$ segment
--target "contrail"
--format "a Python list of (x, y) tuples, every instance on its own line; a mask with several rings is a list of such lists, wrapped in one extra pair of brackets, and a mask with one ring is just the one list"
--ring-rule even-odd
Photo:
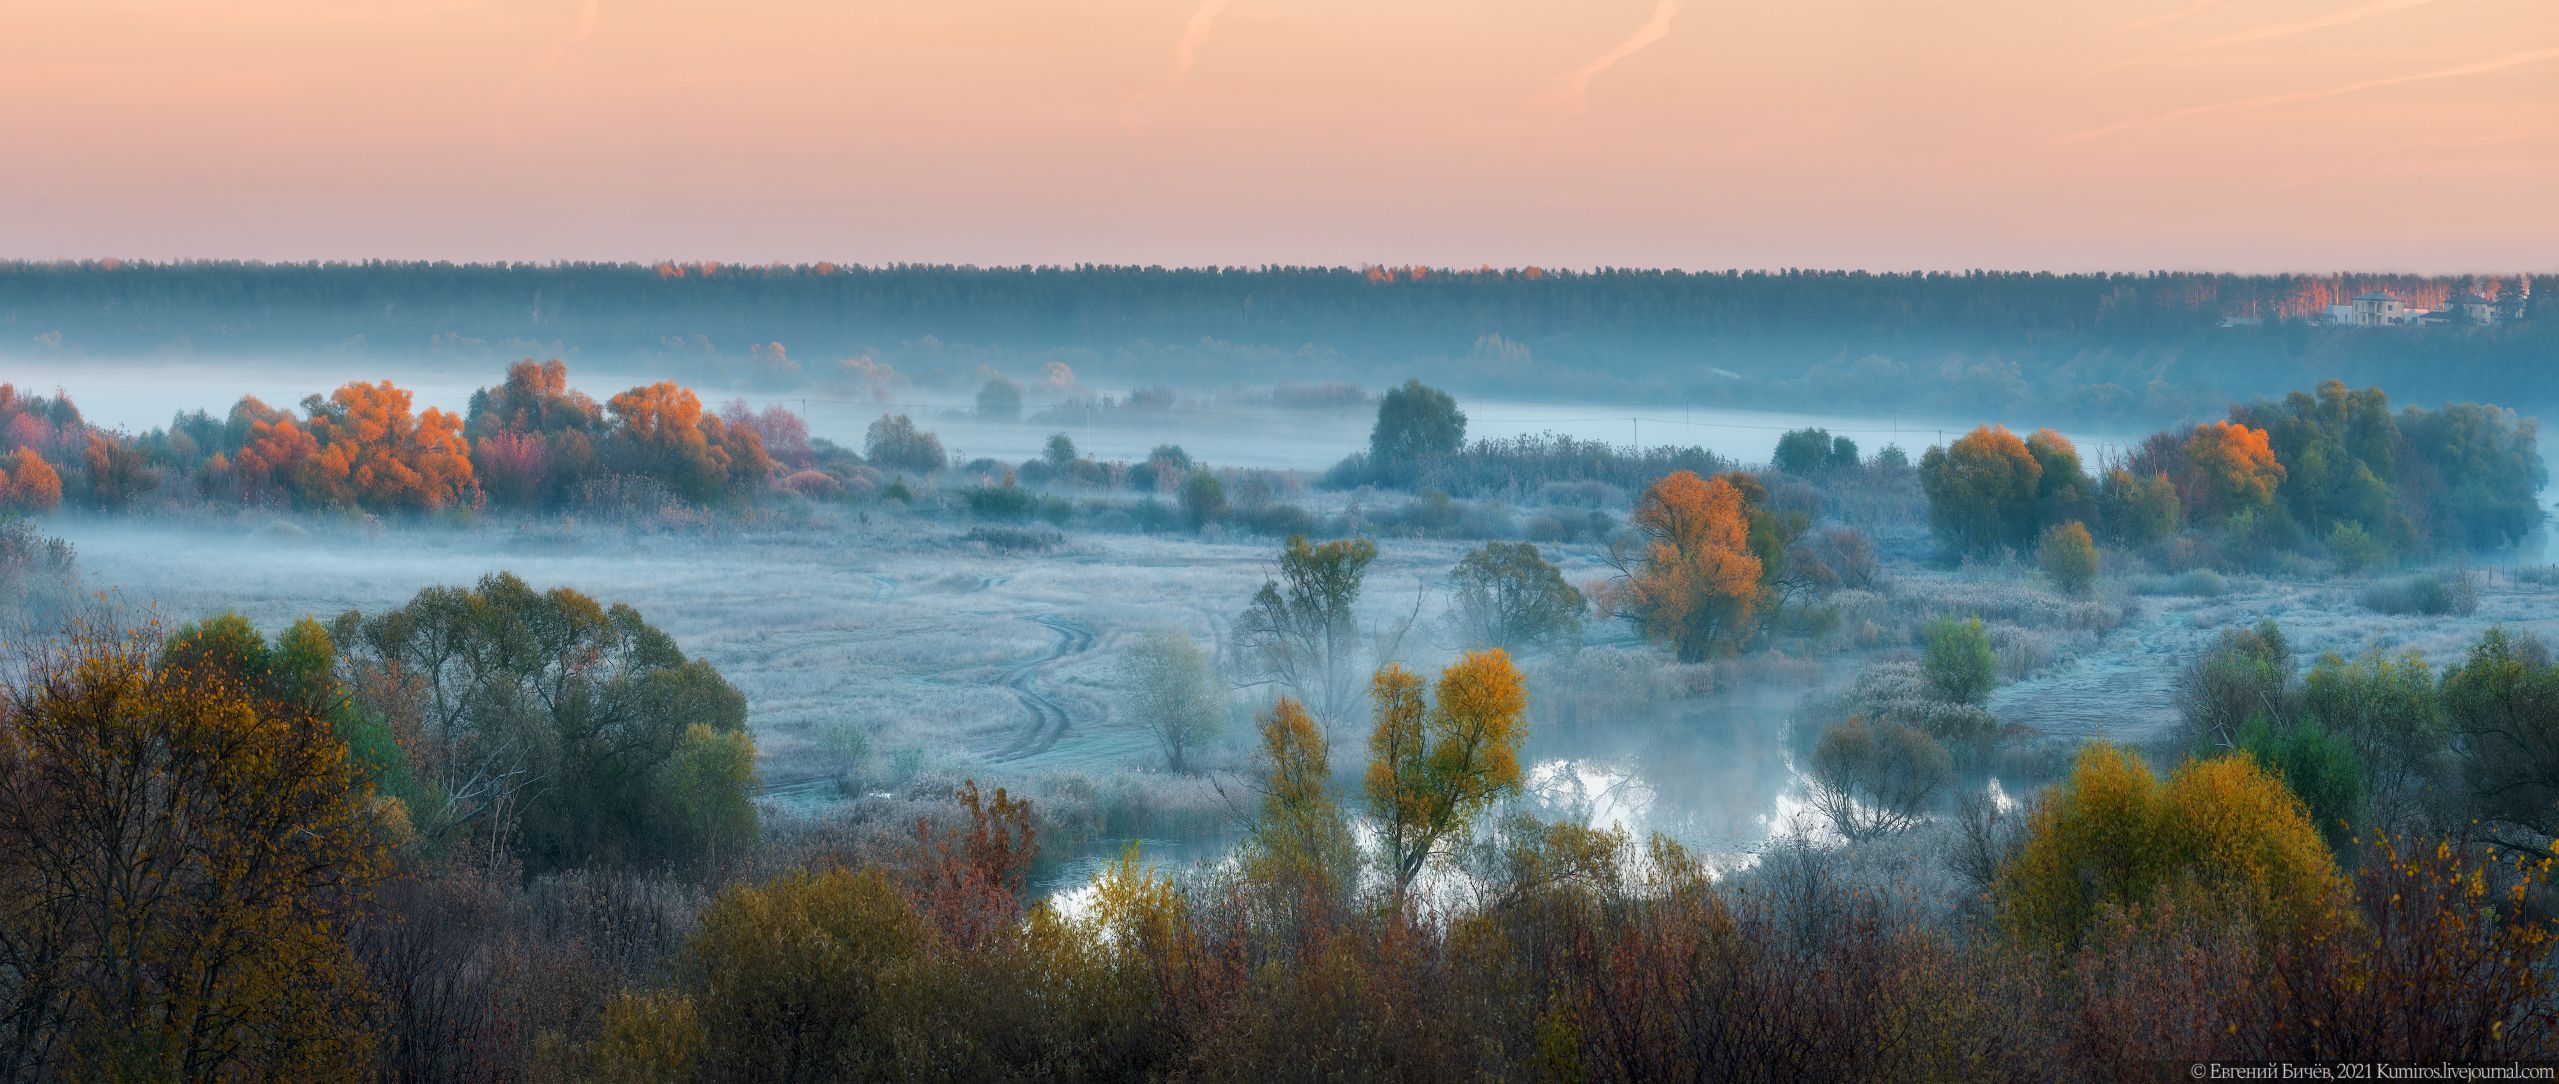
[(1620, 62), (1642, 51), (1666, 37), (1681, 0), (1659, 0), (1650, 18), (1631, 35), (1588, 64), (1558, 78), (1551, 103), (1560, 116), (1578, 116), (1587, 110), (1590, 85), (1595, 78)]
[(2380, 0), (2374, 3), (2302, 22), (2261, 27), (2209, 39), (2197, 43), (2194, 48), (2209, 48), (2288, 36), (2351, 23), (2375, 16), (2426, 4), (2434, 0)]
[(540, 59), (523, 70), (509, 86), (505, 97), (511, 101), (534, 76), (555, 66), (562, 61), (570, 48), (588, 39), (594, 31), (598, 17), (600, 0), (584, 0), (577, 27), (570, 37), (548, 48)]
[(1184, 32), (1175, 45), (1171, 70), (1165, 79), (1138, 92), (1129, 98), (1123, 109), (1123, 125), (1133, 130), (1141, 119), (1140, 107), (1148, 98), (1177, 86), (1190, 76), (1196, 65), (1197, 53), (1206, 44), (1216, 19), (1227, 6), (1228, 0), (1204, 0), (1185, 24)]
[(2076, 144), (2121, 131), (2217, 112), (2294, 104), (2326, 99), (2389, 86), (2481, 74), (2559, 58), (2559, 47), (2510, 54), (2441, 70), (2365, 80), (2334, 87), (2249, 98), (2186, 108), (2120, 122), (2060, 137), (2057, 143)]

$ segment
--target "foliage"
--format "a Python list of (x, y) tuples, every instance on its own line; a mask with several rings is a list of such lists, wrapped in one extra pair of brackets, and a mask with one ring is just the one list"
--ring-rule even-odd
[(1807, 477), (1834, 470), (1853, 469), (1860, 464), (1857, 445), (1845, 435), (1835, 437), (1825, 429), (1807, 428), (1785, 432), (1779, 440), (1770, 462), (1773, 467), (1788, 474)]
[(1898, 833), (1921, 823), (1930, 801), (1952, 780), (1952, 763), (1948, 752), (1924, 731), (1894, 722), (1869, 722), (1864, 716), (1853, 716), (1824, 730), (1812, 755), (1812, 802), (1843, 836), (1853, 840)]
[(1226, 719), (1227, 703), (1207, 654), (1183, 631), (1156, 628), (1139, 633), (1120, 657), (1119, 668), (1129, 716), (1156, 740), (1173, 771), (1188, 771), (1190, 754), (1216, 738)]
[(998, 375), (989, 378), (976, 393), (975, 402), (976, 411), (979, 416), (993, 420), (1014, 421), (1019, 419), (1022, 406), (1022, 395), (1019, 386), (1007, 378)]
[(365, 890), (383, 873), (386, 837), (328, 719), (292, 699), (267, 695), (254, 676), (227, 670), (220, 656), (158, 658), (148, 630), (121, 639), (85, 630), (27, 657), (0, 702), (0, 896), (11, 903), (0, 915), (0, 1064), (11, 1078), (122, 1079), (307, 1078), (360, 1076), (372, 1057), (371, 989), (342, 935)]
[(1341, 722), (1357, 694), (1359, 638), (1354, 608), (1369, 564), (1377, 558), (1376, 545), (1365, 539), (1344, 539), (1311, 545), (1303, 536), (1290, 538), (1281, 551), (1276, 578), (1267, 579), (1230, 630), (1230, 648), (1235, 654), (1234, 673), (1245, 683), (1279, 685), (1311, 709), (1328, 728)]
[(1369, 466), (1388, 480), (1408, 479), (1417, 465), (1429, 459), (1454, 453), (1464, 445), (1466, 417), (1449, 394), (1415, 380), (1407, 380), (1402, 386), (1387, 392), (1381, 399), (1369, 444)]
[(2029, 447), (2002, 426), (1979, 427), (1947, 447), (1931, 447), (1922, 456), (1918, 472), (1930, 504), (1930, 526), (1941, 544), (1956, 554), (1979, 554), (2027, 548), (2041, 524), (2039, 497), (2043, 467)]
[(2425, 572), (2394, 582), (2374, 585), (2362, 591), (2358, 599), (2366, 608), (2380, 613), (2396, 615), (2416, 614), (2430, 616), (2467, 615), (2476, 612), (2479, 602), (2473, 575), (2464, 568)]
[(2366, 825), (2365, 766), (2353, 743), (2343, 735), (2334, 734), (2309, 719), (2280, 729), (2261, 716), (2252, 720), (2240, 731), (2238, 749), (2267, 773), (2276, 777), (2302, 802), (2311, 821), (2341, 860), (2351, 860), (2351, 845), (2356, 833)]
[(884, 415), (867, 427), (863, 454), (871, 464), (885, 470), (906, 471), (922, 474), (933, 474), (948, 465), (948, 457), (940, 441), (933, 434), (919, 431), (906, 415)]
[(2120, 468), (2108, 471), (2096, 496), (2101, 520), (2111, 542), (2127, 547), (2140, 548), (2158, 545), (2176, 536), (2183, 526), (2183, 508), (2174, 485), (2163, 472), (2138, 477)]
[(2090, 533), (2084, 524), (2075, 520), (2054, 526), (2046, 531), (2038, 552), (2038, 562), (2045, 575), (2066, 595), (2085, 596), (2092, 593), (2099, 570), (2099, 556)]
[(1223, 484), (1214, 472), (1204, 469), (1194, 469), (1183, 483), (1179, 496), (1183, 520), (1190, 530), (1197, 532), (1224, 517), (1227, 511), (1227, 500)]
[(0, 457), (0, 511), (47, 513), (57, 507), (62, 501), (62, 483), (59, 473), (33, 448), (22, 447), (5, 457)]
[(656, 478), (691, 504), (715, 504), (755, 495), (780, 468), (765, 451), (761, 439), (752, 428), (734, 427), (715, 415), (706, 415), (696, 394), (668, 381), (615, 394), (605, 406), (614, 423), (602, 450), (606, 462), (620, 472)]
[(2395, 833), (2418, 827), (2431, 812), (2448, 736), (2436, 680), (2424, 658), (2412, 653), (2394, 659), (2376, 651), (2351, 661), (2333, 654), (2323, 655), (2305, 676), (2294, 704), (2299, 719), (2349, 743), (2364, 769), (2374, 823)]
[(1998, 661), (1981, 620), (1977, 617), (1960, 620), (1945, 615), (1931, 620), (1923, 630), (1922, 670), (1930, 696), (1942, 702), (1977, 706), (1985, 701), (1998, 680)]
[(2084, 747), (2067, 781), (2049, 791), (2031, 817), (2024, 845), (2000, 873), (1996, 895), (2003, 923), (2014, 937), (2033, 945), (2072, 951), (2107, 913), (2166, 918), (2176, 910), (2245, 917), (2270, 941), (2291, 942), (2320, 936), (2341, 926), (2346, 885), (2331, 855), (2298, 799), (2245, 756), (2187, 762), (2162, 786), (2136, 755), (2101, 741)]
[[(331, 625), (344, 672), (359, 705), (384, 717), (409, 750), (426, 801), (412, 812), (420, 833), (440, 847), (472, 835), (509, 849), (535, 871), (588, 863), (708, 860), (717, 825), (738, 807), (714, 789), (751, 787), (753, 781), (711, 771), (729, 751), (702, 749), (689, 774), (668, 768), (694, 724), (744, 741), (744, 698), (706, 663), (687, 659), (672, 640), (627, 605), (605, 606), (567, 587), (538, 593), (512, 574), (495, 573), (471, 587), (429, 587), (403, 607), (369, 617), (350, 611)], [(699, 791), (679, 803), (668, 789), (677, 782)], [(710, 837), (698, 830), (705, 810), (716, 812)]]
[(1505, 651), (1495, 648), (1468, 653), (1441, 674), (1432, 702), (1424, 702), (1421, 678), (1391, 663), (1376, 674), (1371, 691), (1376, 716), (1363, 792), (1380, 841), (1381, 857), (1399, 900), (1430, 859), (1461, 841), (1472, 822), (1496, 800), (1518, 788), (1521, 776), (1517, 755), (1525, 730), (1526, 689)]
[(1741, 489), (1725, 476), (1707, 480), (1684, 470), (1660, 479), (1645, 493), (1631, 515), (1632, 540), (1611, 547), (1611, 558), (1621, 574), (1605, 600), (1611, 610), (1631, 620), (1648, 638), (1670, 642), (1681, 662), (1697, 662), (1717, 651), (1736, 647), (1752, 630), (1751, 619), (1761, 600), (1762, 559), (1750, 547), (1751, 525)]
[(2439, 689), (2446, 723), (2457, 738), (2465, 782), (2479, 815), (2490, 823), (2500, 844), (2547, 855), (2553, 835), (2559, 835), (2559, 669), (2545, 643), (2534, 637), (2492, 627), (2473, 648), (2465, 661), (2444, 671)]
[(1282, 696), (1260, 718), (1261, 755), (1264, 783), (1261, 806), (1244, 849), (1242, 864), (1254, 885), (1269, 886), (1278, 898), (1274, 909), (1328, 914), (1352, 885), (1357, 858), (1356, 845), (1332, 791), (1328, 743), (1299, 701)]
[(2198, 425), (2181, 449), (2189, 474), (2181, 499), (2184, 506), (2204, 522), (2219, 524), (2241, 515), (2262, 516), (2275, 509), (2275, 493), (2286, 477), (2286, 468), (2276, 460), (2267, 431), (2229, 422), (2215, 422)]
[(2290, 649), (2279, 627), (2269, 619), (2250, 629), (2222, 629), (2213, 645), (2179, 676), (2174, 695), (2189, 739), (2199, 747), (2217, 750), (2236, 748), (2241, 728), (2252, 718), (2290, 719), (2292, 660)]
[(1545, 560), (1533, 543), (1492, 542), (1467, 554), (1450, 573), (1455, 592), (1453, 618), (1468, 646), (1496, 647), (1515, 654), (1542, 647), (1566, 646), (1578, 642), (1588, 604), (1581, 591), (1567, 583), (1558, 567)]

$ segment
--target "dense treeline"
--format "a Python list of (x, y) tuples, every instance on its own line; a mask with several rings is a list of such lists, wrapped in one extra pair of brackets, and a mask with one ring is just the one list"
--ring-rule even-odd
[(2060, 530), (2092, 531), (2125, 548), (2155, 550), (2176, 543), (2214, 547), (2233, 564), (2256, 568), (2285, 552), (2325, 553), (2352, 573), (2408, 557), (2509, 547), (2540, 526), (2544, 516), (2538, 497), (2549, 478), (2537, 446), (2537, 423), (2501, 407), (2462, 403), (2431, 410), (2409, 406), (2394, 415), (2379, 388), (2356, 391), (2330, 380), (2312, 392), (2236, 405), (2227, 420), (2156, 434), (2093, 476), (2068, 440), (2047, 429), (2022, 440), (2001, 426), (1985, 426), (1923, 455), (1919, 468), (1935, 535), (1950, 554), (2025, 553)]
[[(1740, 272), (1242, 268), (843, 266), (98, 263), (0, 264), (0, 314), (33, 348), (101, 358), (175, 351), (218, 355), (445, 351), (461, 357), (561, 353), (593, 362), (685, 363), (688, 375), (786, 387), (824, 382), (842, 357), (963, 378), (986, 360), (1034, 369), (1061, 354), (1121, 380), (1241, 381), (1249, 366), (1286, 361), (1299, 373), (1368, 382), (1371, 358), (1414, 364), (1471, 391), (1530, 388), (1579, 374), (1593, 393), (1676, 391), (1705, 402), (1825, 401), (1833, 405), (1907, 409), (1920, 403), (2009, 409), (2038, 399), (2084, 415), (2185, 410), (2198, 392), (2253, 395), (2332, 373), (2428, 399), (2483, 397), (2539, 404), (2534, 365), (2550, 356), (2554, 322), (2544, 317), (2418, 334), (2317, 328), (2300, 319), (2360, 290), (2384, 288), (2421, 302), (2469, 285), (2494, 293), (2507, 316), (2535, 318), (2522, 280), (2340, 275)], [(2265, 326), (2221, 328), (2224, 315), (2267, 318)], [(2530, 295), (2547, 300), (2559, 284), (2543, 277)]]

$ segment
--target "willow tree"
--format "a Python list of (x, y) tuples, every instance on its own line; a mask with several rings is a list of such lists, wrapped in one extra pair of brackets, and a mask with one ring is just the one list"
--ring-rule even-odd
[(1522, 778), (1517, 754), (1525, 734), (1526, 693), (1523, 679), (1503, 650), (1491, 649), (1466, 654), (1441, 674), (1434, 702), (1425, 701), (1423, 678), (1392, 664), (1377, 672), (1371, 686), (1375, 721), (1364, 793), (1376, 827), (1381, 857), (1399, 902), (1428, 861), (1464, 839), (1476, 818), (1500, 798), (1517, 790)]
[(1702, 479), (1693, 472), (1679, 471), (1656, 482), (1638, 502), (1631, 519), (1635, 540), (1612, 548), (1611, 559), (1621, 573), (1606, 599), (1612, 609), (1637, 625), (1648, 638), (1670, 642), (1682, 662), (1695, 662), (1747, 635), (1761, 595), (1762, 561), (1750, 548), (1750, 524), (1742, 491), (1726, 478)]

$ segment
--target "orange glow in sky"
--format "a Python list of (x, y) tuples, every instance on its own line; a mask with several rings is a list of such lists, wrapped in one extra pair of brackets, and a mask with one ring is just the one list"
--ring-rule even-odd
[(0, 257), (552, 259), (1763, 267), (2552, 270), (2559, 259), (2559, 4), (2551, 0), (1781, 0), (720, 0), (18, 0), (0, 38)]

